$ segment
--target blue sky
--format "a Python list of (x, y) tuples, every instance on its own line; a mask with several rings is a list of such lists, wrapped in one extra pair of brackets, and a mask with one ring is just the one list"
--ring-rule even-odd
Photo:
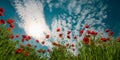
[(105, 20), (106, 24), (108, 24), (110, 29), (111, 29), (115, 32), (116, 36), (120, 31), (120, 27), (119, 29), (120, 25), (119, 22), (120, 24), (120, 8), (117, 6), (120, 6), (119, 2), (120, 2), (119, 0), (109, 0), (108, 3), (108, 17), (106, 21)]
[[(44, 7), (43, 8), (44, 20), (45, 18), (46, 23), (51, 30), (52, 28), (52, 26), (51, 26), (54, 20), (66, 20), (66, 22), (68, 22), (67, 18), (70, 17), (72, 17), (70, 18), (77, 21), (77, 22), (73, 23), (70, 23), (72, 26), (73, 27), (73, 26), (79, 24), (77, 23), (79, 20), (78, 19), (80, 15), (79, 13), (77, 14), (76, 15), (74, 10), (78, 7), (75, 7), (74, 8), (74, 5), (70, 6), (70, 10), (68, 7), (68, 6), (71, 2), (72, 0), (71, 1), (67, 0), (64, 1), (66, 2), (62, 2), (62, 0), (61, 1), (59, 0), (47, 0), (45, 1), (41, 0), (41, 3), (42, 1)], [(114, 31), (116, 37), (119, 33), (117, 32), (120, 32), (120, 23), (119, 25), (120, 19), (119, 21), (120, 17), (120, 8), (118, 6), (120, 5), (119, 3), (120, 1), (118, 0), (104, 0), (102, 1), (103, 5), (104, 6), (108, 6), (105, 8), (105, 12), (107, 13), (103, 14), (104, 15), (108, 16), (104, 19), (103, 18), (101, 23), (104, 23), (105, 25), (104, 29), (105, 28), (109, 28)], [(16, 28), (14, 29), (14, 33), (16, 33), (20, 34), (25, 33), (24, 29), (21, 29), (18, 25), (18, 24), (21, 19), (16, 11), (17, 11), (13, 5), (15, 4), (12, 5), (13, 1), (11, 0), (0, 0), (0, 7), (3, 7), (5, 10), (5, 14), (2, 18), (1, 16), (0, 18), (8, 19), (6, 18), (12, 18), (14, 19), (16, 23), (15, 22)], [(90, 6), (94, 6), (95, 8), (98, 7), (97, 4), (98, 3), (100, 2), (97, 2), (94, 4)], [(75, 6), (80, 6), (82, 5), (79, 5), (81, 3), (76, 3), (74, 0), (73, 2), (78, 5), (76, 5)], [(74, 28), (69, 28), (72, 30), (76, 29)], [(98, 16), (95, 17), (96, 19), (100, 17)], [(102, 9), (103, 8), (99, 8), (98, 10)], [(80, 0), (75, 0), (78, 1)], [(73, 18), (76, 17), (78, 18)], [(87, 5), (86, 3), (85, 5)], [(64, 17), (65, 15), (65, 19)], [(95, 26), (97, 26), (96, 24)], [(60, 5), (61, 4), (63, 5)], [(50, 7), (51, 6), (53, 7)], [(71, 13), (73, 14), (70, 14)], [(82, 21), (81, 22), (82, 24)], [(83, 22), (84, 24), (84, 21)]]

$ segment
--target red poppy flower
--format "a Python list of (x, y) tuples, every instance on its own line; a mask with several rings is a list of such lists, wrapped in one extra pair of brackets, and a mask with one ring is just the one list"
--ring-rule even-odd
[(18, 48), (16, 51), (16, 55), (17, 54), (22, 52), (22, 48)]
[(51, 50), (50, 49), (47, 50), (50, 54)]
[(91, 30), (88, 30), (87, 33), (90, 34), (91, 34)]
[(0, 14), (0, 16), (3, 16), (4, 15), (1, 11)]
[(31, 47), (31, 44), (27, 44), (28, 47)]
[(118, 42), (120, 42), (120, 36), (118, 37), (117, 38)]
[(60, 32), (60, 28), (56, 28), (58, 29), (55, 31)]
[(62, 32), (60, 35), (59, 33), (59, 37), (62, 38)]
[(8, 19), (7, 22), (9, 24), (13, 24), (14, 22), (14, 20), (10, 19)]
[(113, 34), (113, 32), (109, 32), (108, 35), (108, 36), (112, 36)]
[(41, 53), (41, 51), (39, 50), (36, 51), (39, 53)]
[(13, 39), (14, 37), (13, 33), (11, 36), (10, 34), (10, 38)]
[(75, 51), (74, 47), (72, 50)]
[(26, 35), (22, 35), (22, 38), (26, 38), (27, 36)]
[(108, 29), (106, 29), (105, 32), (110, 32), (110, 30)]
[(89, 25), (87, 24), (83, 27), (88, 28), (89, 28)]
[(3, 16), (4, 12), (4, 9), (0, 7), (0, 16)]
[(0, 24), (5, 24), (5, 22), (2, 18), (0, 21)]
[(29, 39), (27, 35), (25, 39), (27, 41), (29, 41)]
[(85, 44), (89, 44), (90, 40), (88, 37), (84, 37), (83, 40), (84, 45)]
[(97, 32), (93, 31), (91, 31), (91, 35), (96, 36), (97, 34)]
[(16, 34), (16, 38), (20, 37), (18, 36), (20, 35)]
[(69, 44), (66, 44), (66, 46), (69, 46)]
[(42, 42), (43, 46), (45, 43), (43, 40)]
[(8, 31), (11, 31), (11, 28), (7, 28)]
[(28, 52), (24, 52), (24, 56), (28, 56), (29, 53)]
[(71, 32), (72, 31), (68, 31), (67, 34), (69, 35)]
[(49, 37), (49, 35), (46, 35), (47, 40)]
[(25, 38), (22, 38), (21, 41), (24, 42), (25, 40)]
[(67, 38), (70, 39), (70, 35), (67, 35)]
[(25, 40), (28, 41), (32, 38), (29, 36), (24, 36)]
[(95, 36), (99, 33), (96, 32), (91, 30), (88, 30), (87, 33), (92, 35)]
[(39, 43), (39, 40), (36, 40), (37, 43)]
[(9, 26), (12, 28), (14, 28), (14, 24), (12, 22)]
[(82, 36), (82, 35), (84, 31), (85, 30), (80, 30), (80, 36)]
[(41, 51), (44, 53), (47, 51), (45, 50)]
[(71, 47), (74, 47), (76, 45), (72, 44)]
[(31, 37), (31, 36), (27, 36), (27, 37), (30, 41)]
[(101, 41), (106, 42), (108, 39), (107, 38), (101, 37)]
[(24, 47), (24, 44), (20, 44), (20, 47)]
[(3, 14), (4, 10), (4, 9), (0, 7), (0, 12), (2, 12)]
[(56, 46), (58, 44), (56, 42), (52, 42), (52, 45)]
[(44, 51), (41, 49), (40, 49), (36, 51), (39, 52), (39, 53)]
[(77, 36), (74, 36), (74, 39), (77, 39)]

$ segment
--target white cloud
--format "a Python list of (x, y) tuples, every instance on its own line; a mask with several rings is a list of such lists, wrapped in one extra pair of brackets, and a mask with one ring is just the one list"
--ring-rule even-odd
[(80, 5), (76, 7), (75, 15), (76, 13), (76, 15), (80, 13), (81, 9), (82, 9)]
[(18, 14), (21, 19), (19, 25), (19, 26), (23, 28), (26, 34), (31, 36), (36, 39), (39, 39), (40, 41), (44, 39), (45, 35), (44, 33), (49, 34), (50, 34), (50, 30), (46, 23), (45, 19), (44, 18), (43, 10), (43, 6), (41, 2), (38, 0), (33, 1), (27, 0), (23, 0), (23, 2), (18, 0), (13, 1), (15, 2), (14, 6)]
[[(58, 25), (64, 30), (62, 31), (66, 37), (66, 31), (68, 31), (70, 29), (75, 29), (71, 31), (76, 33), (73, 34), (78, 35), (79, 35), (79, 30), (84, 28), (84, 24), (86, 24), (90, 25), (90, 29), (98, 32), (101, 34), (103, 32), (104, 32), (105, 23), (101, 21), (103, 21), (103, 18), (104, 20), (107, 16), (107, 14), (105, 13), (107, 6), (103, 4), (103, 2), (99, 0), (79, 0), (81, 1), (75, 0), (71, 0), (67, 5), (66, 4), (67, 8), (63, 9), (69, 13), (64, 13), (63, 15), (59, 15), (57, 16), (62, 16), (62, 17), (63, 20), (61, 20), (61, 19), (61, 18), (55, 19), (54, 20), (54, 21), (58, 20), (57, 24)], [(79, 39), (83, 40), (82, 39), (86, 33), (84, 33), (83, 36), (79, 37)], [(97, 2), (99, 2), (98, 4), (100, 5), (95, 5), (97, 6), (93, 5)], [(75, 16), (77, 17), (75, 19), (71, 17)], [(59, 8), (64, 7), (63, 6), (63, 5), (60, 7), (59, 5)], [(76, 23), (76, 25), (73, 25), (73, 23)], [(71, 41), (67, 41), (70, 43), (71, 43)], [(53, 25), (51, 26), (57, 26), (55, 25)], [(60, 23), (61, 22), (62, 22), (62, 25)], [(68, 21), (70, 23), (67, 23)], [(72, 33), (71, 36), (73, 36)], [(66, 40), (66, 39), (67, 38), (63, 39)], [(86, 29), (85, 32), (87, 31)], [(65, 22), (66, 20), (67, 22)], [(58, 23), (58, 21), (59, 23), (59, 25)], [(59, 20), (60, 20), (62, 21), (60, 21)], [(66, 27), (67, 26), (69, 27)], [(96, 26), (98, 27), (95, 27)]]

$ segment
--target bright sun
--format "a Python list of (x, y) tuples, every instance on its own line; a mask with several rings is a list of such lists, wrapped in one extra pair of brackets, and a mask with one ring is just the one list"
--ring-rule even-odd
[(40, 39), (38, 40), (43, 41), (45, 37), (45, 34), (50, 34), (50, 31), (48, 27), (45, 22), (39, 21), (35, 21), (31, 20), (28, 22), (26, 22), (25, 26), (24, 24), (24, 29), (27, 35), (31, 36), (36, 39)]
[(25, 29), (26, 33), (27, 34), (31, 36), (36, 39), (39, 39), (41, 41), (44, 39), (45, 35), (45, 33), (47, 33), (46, 25), (43, 24), (45, 23), (35, 22), (30, 22), (24, 26), (27, 28)]
[(43, 31), (41, 26), (39, 25), (41, 24), (34, 23), (32, 25), (31, 23), (28, 27), (28, 34), (29, 34), (34, 37), (37, 38), (39, 38), (42, 34), (43, 36)]

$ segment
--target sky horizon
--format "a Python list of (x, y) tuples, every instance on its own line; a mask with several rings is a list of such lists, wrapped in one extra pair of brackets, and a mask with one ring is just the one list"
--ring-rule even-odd
[[(14, 34), (18, 34), (22, 35), (23, 34), (31, 35), (34, 39), (38, 39), (41, 41), (43, 41), (45, 36), (43, 35), (47, 34), (51, 34), (50, 35), (55, 38), (50, 38), (54, 40), (55, 40), (58, 38), (56, 37), (58, 33), (55, 32), (57, 27), (61, 28), (63, 34), (66, 36), (66, 34), (64, 34), (68, 31), (72, 31), (70, 32), (75, 34), (71, 34), (71, 36), (75, 36), (73, 35), (79, 36), (79, 30), (84, 29), (84, 25), (87, 24), (89, 25), (91, 30), (95, 30), (97, 32), (103, 34), (101, 33), (105, 31), (105, 29), (109, 29), (113, 31), (114, 32), (114, 36), (116, 37), (120, 35), (120, 15), (120, 8), (117, 6), (120, 6), (119, 1), (120, 3), (120, 1), (116, 0), (69, 0), (71, 1), (67, 0), (13, 0), (15, 1), (9, 0), (0, 0), (0, 7), (4, 8), (5, 12), (4, 16), (0, 16), (0, 18), (4, 18), (6, 21), (9, 17), (10, 18), (14, 20), (15, 20), (15, 28), (13, 31)], [(44, 40), (47, 41), (46, 46), (50, 46), (49, 42), (50, 41)], [(75, 43), (77, 42), (69, 41), (69, 43)], [(103, 36), (107, 37), (105, 33), (101, 36)], [(86, 29), (85, 31), (87, 31)], [(67, 40), (66, 38), (65, 40)]]
[[(115, 1), (111, 0), (105, 0), (105, 2), (104, 2), (107, 6), (106, 10), (107, 8), (106, 12), (107, 10), (107, 18), (104, 20), (102, 21), (105, 22), (105, 23), (107, 27), (108, 28), (114, 31), (115, 35), (116, 36), (120, 34), (117, 32), (120, 32), (120, 28), (119, 30), (120, 24), (119, 25), (120, 16), (119, 18), (120, 14), (120, 10), (119, 12), (120, 8), (116, 7), (120, 5), (118, 0), (113, 0)], [(19, 18), (17, 12), (15, 12), (15, 9), (13, 5), (12, 6), (13, 1), (9, 0), (3, 0), (5, 1), (0, 0), (1, 4), (0, 2), (0, 7), (3, 7), (4, 8), (6, 12), (5, 13), (5, 17), (2, 18), (10, 18), (8, 17), (13, 18), (14, 18), (15, 21), (15, 19), (18, 20)], [(49, 28), (52, 28), (49, 26), (53, 23), (50, 21), (52, 21), (54, 15), (57, 14), (62, 13), (60, 12), (61, 10), (63, 14), (64, 10), (63, 12), (62, 9), (58, 12), (57, 11), (51, 12), (47, 10), (50, 8), (46, 7), (44, 7), (45, 10), (44, 11), (46, 23), (48, 24)], [(58, 10), (54, 8), (54, 7), (52, 8), (56, 10)], [(54, 2), (54, 1), (55, 0), (51, 1)], [(11, 14), (6, 14), (9, 13)], [(18, 28), (17, 24), (16, 25)], [(45, 5), (47, 6), (47, 4)], [(50, 18), (51, 20), (49, 20)], [(47, 11), (49, 12), (46, 12)]]

